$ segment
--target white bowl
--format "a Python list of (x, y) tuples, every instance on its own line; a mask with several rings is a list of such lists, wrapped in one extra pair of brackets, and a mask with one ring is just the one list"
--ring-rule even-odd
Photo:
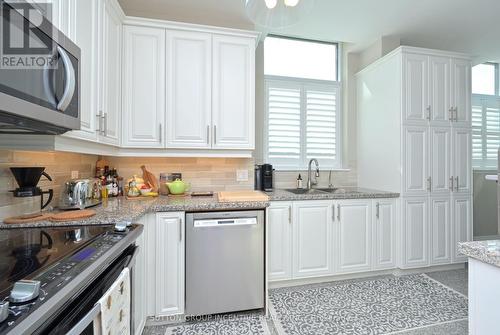
[(152, 190), (152, 188), (147, 188), (149, 189), (140, 189), (141, 194), (144, 196), (151, 192)]

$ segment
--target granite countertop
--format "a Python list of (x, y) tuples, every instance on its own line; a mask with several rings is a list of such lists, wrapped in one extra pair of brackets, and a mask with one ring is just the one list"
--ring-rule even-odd
[(95, 216), (85, 219), (80, 219), (76, 221), (60, 222), (56, 223), (49, 221), (40, 221), (31, 223), (17, 224), (6, 224), (0, 223), (0, 229), (11, 228), (24, 228), (35, 227), (58, 226), (95, 225), (114, 224), (121, 221), (127, 221), (136, 222), (145, 214), (151, 212), (171, 212), (178, 211), (191, 212), (206, 211), (243, 210), (262, 209), (269, 206), (269, 202), (219, 202), (215, 194), (213, 197), (170, 197), (162, 196), (155, 198), (149, 198), (129, 200), (123, 197), (105, 199), (102, 204), (93, 208), (96, 212)]
[(483, 241), (463, 242), (459, 243), (459, 252), (467, 256), (481, 261), (495, 266), (500, 267), (500, 240), (491, 240), (487, 241)]
[(334, 192), (326, 192), (315, 189), (310, 192), (302, 194), (296, 194), (284, 189), (277, 189), (272, 192), (266, 192), (271, 201), (285, 201), (308, 200), (319, 200), (342, 199), (359, 199), (382, 198), (397, 198), (401, 195), (398, 193), (367, 189), (354, 187), (347, 187), (343, 188), (339, 188)]

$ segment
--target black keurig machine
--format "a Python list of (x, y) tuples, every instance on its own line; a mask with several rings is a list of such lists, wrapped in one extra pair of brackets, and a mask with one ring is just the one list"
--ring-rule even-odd
[(255, 190), (268, 191), (273, 191), (273, 172), (274, 170), (272, 164), (265, 164), (261, 165), (255, 165), (255, 169), (254, 188)]

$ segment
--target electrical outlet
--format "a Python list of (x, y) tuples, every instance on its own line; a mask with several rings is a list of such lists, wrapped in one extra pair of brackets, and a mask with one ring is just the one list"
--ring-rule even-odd
[(236, 178), (238, 182), (241, 182), (248, 181), (248, 170), (237, 170), (236, 173)]
[(79, 171), (71, 171), (71, 179), (78, 179), (79, 177)]

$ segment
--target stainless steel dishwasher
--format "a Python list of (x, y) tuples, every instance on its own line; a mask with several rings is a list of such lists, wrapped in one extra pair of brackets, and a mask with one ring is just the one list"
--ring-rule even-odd
[(264, 210), (253, 211), (190, 213), (186, 214), (186, 315), (206, 315), (264, 308), (264, 283), (265, 279), (264, 244)]

